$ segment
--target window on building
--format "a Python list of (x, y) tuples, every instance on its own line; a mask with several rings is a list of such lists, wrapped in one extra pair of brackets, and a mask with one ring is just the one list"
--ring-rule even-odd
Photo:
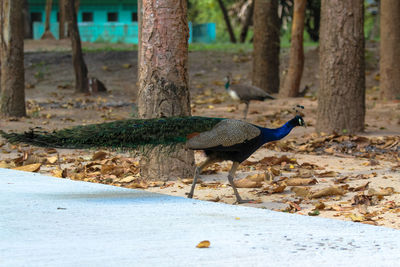
[(107, 21), (110, 22), (118, 22), (118, 13), (116, 12), (110, 12), (108, 13), (107, 14)]
[(85, 22), (93, 22), (93, 12), (82, 12), (82, 21)]
[(137, 22), (138, 21), (138, 17), (136, 12), (132, 12), (131, 17), (131, 21), (133, 22)]
[(31, 15), (31, 22), (42, 22), (42, 13), (40, 12), (33, 12), (29, 15)]

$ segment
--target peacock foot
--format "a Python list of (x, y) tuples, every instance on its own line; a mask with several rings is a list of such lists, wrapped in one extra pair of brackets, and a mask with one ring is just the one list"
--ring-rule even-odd
[(247, 200), (242, 199), (238, 199), (235, 203), (236, 204), (242, 204), (255, 202), (255, 200), (251, 199), (245, 199)]

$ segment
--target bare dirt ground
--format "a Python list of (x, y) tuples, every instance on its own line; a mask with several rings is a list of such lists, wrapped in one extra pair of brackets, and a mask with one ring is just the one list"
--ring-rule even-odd
[[(283, 140), (266, 145), (254, 154), (249, 160), (242, 164), (237, 173), (237, 179), (246, 178), (238, 183), (249, 188), (239, 188), (242, 198), (254, 199), (254, 202), (245, 205), (313, 216), (328, 217), (396, 228), (400, 230), (400, 101), (379, 101), (379, 81), (377, 50), (376, 44), (369, 44), (367, 51), (367, 111), (365, 132), (356, 136), (315, 134), (314, 129), (317, 108), (316, 93), (318, 85), (318, 52), (316, 48), (307, 48), (304, 77), (301, 88), (309, 88), (305, 97), (252, 103), (247, 121), (263, 126), (278, 127), (294, 115), (289, 112), (296, 103), (305, 106), (304, 113), (308, 128), (297, 128)], [(101, 51), (85, 53), (90, 76), (99, 78), (108, 87), (109, 93), (98, 95), (74, 95), (73, 84), (74, 79), (68, 42), (55, 42), (28, 41), (25, 46), (26, 90), (29, 117), (21, 119), (0, 119), (0, 129), (7, 131), (23, 131), (35, 127), (51, 130), (76, 125), (89, 124), (128, 118), (136, 114), (135, 104), (137, 89), (137, 55), (135, 51), (109, 51), (101, 44), (86, 44), (84, 45)], [(0, 138), (0, 167), (22, 169), (66, 178), (111, 184), (184, 197), (190, 187), (191, 177), (179, 177), (169, 182), (146, 182), (139, 175), (138, 159), (134, 154), (116, 152), (56, 149), (44, 149), (23, 145), (13, 145)], [(190, 85), (193, 115), (221, 117), (241, 119), (244, 105), (238, 105), (225, 94), (222, 79), (229, 71), (238, 83), (248, 83), (251, 71), (251, 53), (207, 52), (190, 52), (189, 57)], [(201, 177), (201, 183), (196, 187), (195, 198), (234, 204), (235, 198), (226, 178), (231, 162), (222, 162), (209, 167)], [(282, 74), (287, 63), (287, 51), (282, 51)], [(196, 151), (196, 161), (200, 162), (205, 157)], [(123, 49), (127, 45), (117, 45)]]

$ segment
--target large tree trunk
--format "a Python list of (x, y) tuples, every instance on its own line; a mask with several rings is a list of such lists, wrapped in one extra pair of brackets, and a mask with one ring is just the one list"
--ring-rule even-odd
[[(152, 118), (174, 116), (191, 116), (188, 83), (188, 72), (187, 68), (188, 58), (188, 39), (187, 0), (143, 0), (142, 28), (140, 54), (140, 62), (139, 93), (138, 98), (139, 114), (141, 118)], [(141, 161), (141, 175), (148, 179), (158, 179), (167, 180), (171, 178), (192, 176), (194, 168), (194, 156), (192, 151), (185, 149), (181, 146), (177, 146), (172, 153), (166, 153), (160, 149), (156, 149), (144, 155)]]
[(362, 131), (364, 128), (365, 112), (365, 73), (364, 50), (364, 17), (363, 0), (322, 0), (322, 6), (320, 40), (320, 64), (319, 68), (320, 78), (320, 86), (318, 94), (317, 125), (316, 124), (317, 131), (330, 133), (334, 132), (341, 133), (353, 133)]
[(252, 22), (254, 10), (254, 4), (255, 0), (250, 0), (250, 6), (247, 8), (250, 10), (248, 10), (244, 21), (242, 27), (240, 35), (240, 42), (243, 43), (246, 41), (248, 30)]
[(59, 0), (59, 38), (60, 40), (65, 38), (65, 30), (66, 12), (65, 8), (66, 6), (65, 1), (68, 1), (66, 0)]
[(400, 0), (384, 0), (380, 2), (381, 8), (380, 35), (381, 33), (380, 46), (380, 86), (382, 97), (385, 99), (393, 99), (400, 98), (400, 47), (399, 49), (400, 41)]
[(254, 13), (254, 37), (253, 42), (254, 46), (253, 59), (253, 72), (252, 81), (253, 85), (257, 86), (270, 93), (277, 93), (279, 90), (279, 70), (280, 34), (280, 21), (278, 15), (278, 1), (274, 0), (255, 0)]
[(88, 92), (88, 72), (86, 64), (83, 57), (80, 36), (77, 22), (77, 18), (75, 6), (75, 0), (68, 0), (66, 10), (68, 14), (69, 23), (68, 24), (72, 47), (72, 58), (75, 74), (75, 91), (78, 93), (84, 93)]
[(45, 27), (45, 31), (41, 38), (42, 39), (55, 39), (55, 38), (51, 32), (50, 29), (50, 18), (52, 7), (53, 0), (46, 0), (46, 12)]
[(304, 63), (303, 38), (305, 17), (305, 9), (307, 0), (294, 0), (294, 8), (292, 25), (291, 40), (290, 55), (288, 71), (285, 77), (284, 84), (280, 92), (280, 96), (285, 97), (297, 97), (299, 94), (300, 84), (303, 71)]
[(230, 37), (230, 41), (233, 43), (236, 43), (236, 38), (233, 29), (231, 25), (230, 19), (226, 8), (223, 2), (223, 0), (217, 0), (223, 14), (223, 15), (227, 28)]
[(1, 70), (0, 78), (1, 82), (0, 107), (0, 114), (4, 116), (21, 117), (26, 115), (25, 103), (24, 66), (24, 50), (23, 46), (24, 32), (22, 12), (23, 0), (2, 0), (0, 3), (0, 40), (1, 50), (0, 54)]

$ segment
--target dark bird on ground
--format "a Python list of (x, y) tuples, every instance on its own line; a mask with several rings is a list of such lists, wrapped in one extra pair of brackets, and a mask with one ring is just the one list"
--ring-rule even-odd
[(275, 99), (275, 98), (256, 86), (248, 85), (231, 84), (230, 78), (229, 74), (225, 79), (225, 88), (228, 93), (233, 100), (239, 101), (246, 104), (246, 106), (244, 110), (244, 120), (245, 118), (246, 120), (249, 107), (250, 101), (255, 100), (263, 101), (266, 99)]
[(264, 144), (268, 142), (278, 140), (286, 136), (295, 126), (305, 126), (303, 118), (297, 115), (280, 127), (275, 129), (265, 128), (238, 120), (218, 118), (196, 117), (175, 117), (151, 119), (131, 119), (99, 124), (81, 126), (50, 132), (45, 132), (35, 129), (21, 134), (0, 132), (0, 134), (11, 142), (22, 142), (44, 147), (73, 148), (111, 148), (125, 150), (159, 146), (159, 145), (172, 148), (179, 143), (186, 144), (187, 148), (194, 150), (203, 150), (208, 158), (201, 165), (196, 168), (192, 186), (187, 197), (192, 198), (197, 180), (200, 173), (205, 167), (214, 162), (228, 160), (233, 162), (228, 178), (239, 204), (246, 202), (240, 196), (233, 182), (234, 176), (239, 164), (245, 160)]

